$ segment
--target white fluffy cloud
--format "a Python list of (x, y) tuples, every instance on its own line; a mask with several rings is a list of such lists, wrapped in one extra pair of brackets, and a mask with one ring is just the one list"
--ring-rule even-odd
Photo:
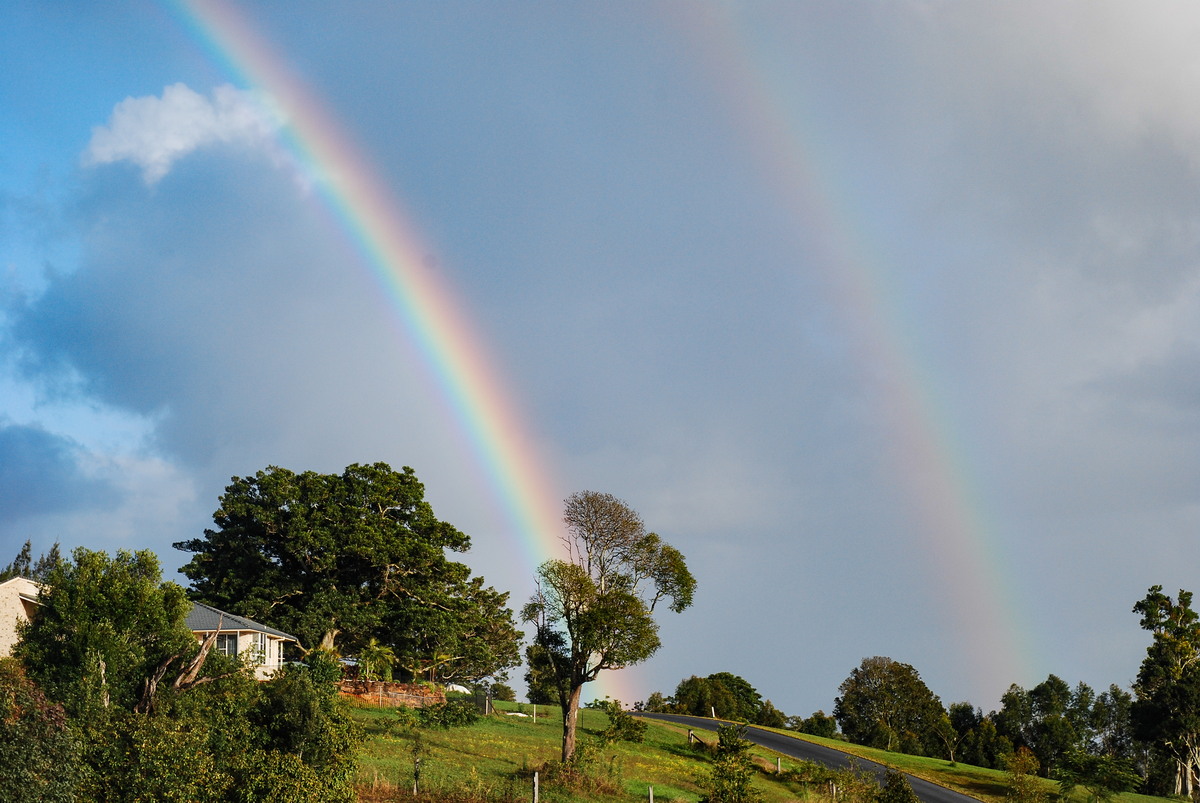
[(165, 87), (161, 97), (126, 98), (115, 107), (107, 125), (95, 127), (83, 160), (86, 165), (104, 164), (128, 160), (141, 167), (146, 184), (153, 184), (163, 178), (177, 160), (196, 150), (215, 144), (238, 144), (254, 148), (275, 149), (274, 137), (281, 125), (281, 119), (262, 95), (225, 85), (216, 87), (208, 98), (179, 82)]

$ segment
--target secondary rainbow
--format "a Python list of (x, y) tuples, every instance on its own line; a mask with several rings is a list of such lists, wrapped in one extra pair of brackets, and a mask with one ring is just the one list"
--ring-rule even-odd
[(237, 80), (267, 93), (285, 122), (281, 135), (291, 152), (307, 170), (316, 188), (360, 250), (442, 391), (442, 395), (471, 444), (532, 567), (559, 553), (559, 502), (500, 379), (494, 375), (482, 342), (444, 286), (422, 261), (426, 250), (397, 200), (377, 178), (348, 135), (229, 3), (218, 0), (168, 0), (168, 6), (213, 60)]
[(996, 534), (972, 480), (969, 462), (934, 389), (938, 386), (889, 288), (888, 261), (871, 243), (870, 223), (848, 194), (805, 103), (775, 83), (775, 73), (752, 34), (741, 28), (735, 8), (720, 6), (691, 7), (679, 21), (699, 45), (715, 89), (725, 99), (740, 130), (761, 161), (767, 181), (803, 229), (816, 235), (817, 256), (831, 293), (857, 347), (856, 361), (870, 373), (879, 401), (878, 417), (890, 425), (892, 471), (908, 492), (914, 518), (927, 540), (926, 549), (947, 601), (947, 613), (970, 661), (969, 671), (998, 697), (1014, 679), (1031, 679), (1029, 649), (1023, 638), (1021, 606), (1006, 592), (1008, 572), (1002, 550), (995, 544)]

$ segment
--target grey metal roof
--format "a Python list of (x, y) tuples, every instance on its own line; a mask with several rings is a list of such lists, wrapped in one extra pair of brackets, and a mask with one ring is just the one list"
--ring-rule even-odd
[(186, 618), (186, 624), (190, 630), (208, 632), (219, 630), (219, 632), (234, 631), (254, 631), (261, 632), (287, 640), (298, 641), (294, 636), (234, 614), (220, 610), (200, 602), (193, 602), (193, 606)]

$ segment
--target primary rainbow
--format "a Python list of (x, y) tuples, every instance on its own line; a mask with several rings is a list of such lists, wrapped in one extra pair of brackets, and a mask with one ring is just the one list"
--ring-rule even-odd
[(449, 407), (473, 447), (531, 567), (559, 554), (559, 502), (503, 385), (493, 373), (482, 342), (447, 291), (422, 261), (425, 250), (395, 197), (383, 185), (344, 130), (294, 76), (265, 40), (225, 0), (166, 0), (176, 16), (214, 60), (237, 79), (268, 94), (286, 124), (280, 136), (311, 176), (317, 191), (360, 250), (436, 380)]
[[(522, 549), (528, 571), (548, 559), (563, 557), (559, 498), (502, 383), (487, 366), (493, 364), (457, 303), (424, 264), (426, 250), (394, 195), (376, 177), (356, 145), (323, 106), (293, 75), (273, 50), (225, 0), (164, 0), (176, 17), (215, 62), (241, 82), (266, 92), (286, 123), (280, 137), (309, 173), (333, 214), (355, 242), (434, 376), (454, 417), (470, 442)], [(595, 697), (608, 696), (630, 702), (638, 695), (636, 676), (628, 671), (603, 673), (590, 690)]]

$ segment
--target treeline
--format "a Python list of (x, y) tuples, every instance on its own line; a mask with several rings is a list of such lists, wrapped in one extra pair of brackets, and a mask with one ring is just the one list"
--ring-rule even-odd
[(1082, 681), (1073, 686), (1054, 674), (1029, 689), (1013, 684), (1002, 696), (999, 710), (985, 712), (968, 702), (955, 702), (946, 707), (911, 665), (880, 656), (865, 658), (840, 685), (831, 716), (819, 710), (808, 717), (786, 716), (741, 677), (725, 672), (682, 680), (670, 698), (657, 692), (636, 706), (649, 711), (707, 716), (793, 730), (882, 749), (1057, 779), (1064, 789), (1081, 786), (1102, 794), (1136, 790), (1146, 794), (1194, 796), (1200, 789), (1200, 615), (1191, 609), (1192, 593), (1181, 590), (1174, 600), (1155, 585), (1133, 609), (1152, 639), (1131, 692), (1114, 684), (1098, 692)]

